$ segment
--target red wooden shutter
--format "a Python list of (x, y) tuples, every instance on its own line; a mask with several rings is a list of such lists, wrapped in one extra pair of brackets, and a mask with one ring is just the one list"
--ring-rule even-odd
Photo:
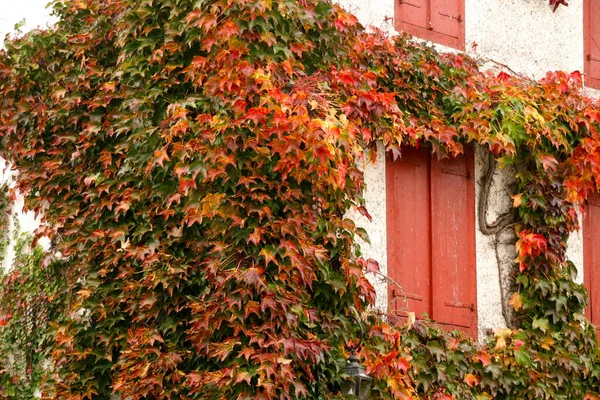
[(386, 166), (387, 217), (388, 274), (393, 281), (388, 284), (388, 291), (391, 313), (405, 317), (407, 311), (414, 312), (418, 318), (425, 312), (433, 320), (448, 328), (459, 328), (473, 335), (477, 334), (476, 305), (475, 259), (473, 152), (468, 148), (466, 155), (456, 158), (440, 160), (432, 159), (428, 150), (417, 150), (403, 147), (401, 160), (393, 161), (388, 158)]
[(438, 323), (467, 328), (475, 334), (477, 325), (476, 316), (474, 222), (474, 213), (473, 157), (471, 153), (460, 157), (433, 161), (431, 169), (432, 239), (433, 315)]
[(462, 16), (463, 10), (460, 9), (459, 1), (455, 0), (431, 0), (431, 24), (433, 30), (447, 36), (459, 40), (462, 27)]
[(465, 50), (464, 35), (464, 0), (395, 0), (395, 28), (406, 32), (414, 36), (461, 50)]
[(585, 80), (586, 86), (600, 88), (600, 0), (585, 0), (584, 7), (584, 48)]
[(391, 282), (388, 287), (391, 311), (399, 315), (406, 315), (405, 311), (412, 311), (420, 318), (423, 312), (431, 316), (431, 270), (430, 255), (431, 251), (430, 234), (430, 214), (429, 153), (411, 148), (403, 148), (401, 160), (393, 161), (388, 158), (386, 167), (387, 221), (388, 271), (391, 278), (400, 284), (401, 288)]
[(590, 298), (590, 302), (586, 314), (592, 323), (596, 325), (597, 332), (600, 334), (600, 294), (600, 195), (594, 193), (589, 199), (584, 218), (584, 281)]

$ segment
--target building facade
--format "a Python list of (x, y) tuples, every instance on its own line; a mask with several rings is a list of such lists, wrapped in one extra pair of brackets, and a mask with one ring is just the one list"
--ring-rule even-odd
[[(363, 244), (365, 255), (380, 261), (382, 276), (372, 278), (377, 291), (377, 307), (392, 316), (404, 316), (407, 312), (424, 313), (441, 325), (461, 329), (481, 339), (497, 328), (511, 325), (512, 307), (509, 302), (514, 289), (516, 239), (513, 226), (508, 222), (513, 206), (511, 186), (515, 171), (496, 169), (485, 150), (475, 147), (463, 160), (440, 161), (407, 151), (403, 159), (393, 162), (380, 149), (377, 163), (365, 165), (367, 209), (373, 218), (371, 222), (357, 214), (356, 218), (370, 233), (371, 245)], [(426, 40), (441, 51), (462, 51), (479, 60), (483, 69), (494, 69), (535, 79), (543, 78), (547, 71), (580, 71), (584, 76), (585, 94), (598, 98), (600, 89), (600, 0), (570, 1), (568, 6), (553, 7), (543, 0), (340, 0), (342, 5), (357, 16), (363, 25), (379, 28), (392, 36), (402, 29), (414, 36), (416, 40)], [(568, 243), (568, 257), (578, 268), (577, 282), (587, 284), (591, 300), (588, 315), (594, 323), (600, 324), (600, 271), (600, 208), (600, 202), (592, 199), (580, 221), (581, 229), (571, 234)]]

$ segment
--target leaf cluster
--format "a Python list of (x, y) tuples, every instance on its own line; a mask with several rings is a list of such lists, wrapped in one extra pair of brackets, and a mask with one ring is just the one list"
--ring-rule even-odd
[(442, 55), (401, 35), (392, 41), (379, 32), (366, 33), (353, 16), (327, 1), (141, 0), (72, 0), (53, 3), (60, 20), (52, 31), (36, 31), (7, 43), (0, 57), (0, 134), (6, 142), (2, 155), (17, 167), (16, 187), (25, 194), (27, 207), (43, 217), (41, 234), (49, 235), (61, 257), (68, 303), (55, 328), (52, 358), (57, 370), (46, 395), (58, 399), (107, 399), (112, 393), (135, 399), (325, 399), (338, 397), (346, 350), (359, 331), (351, 316), (374, 302), (374, 290), (363, 272), (375, 269), (375, 262), (362, 259), (355, 239), (366, 234), (345, 216), (352, 207), (368, 217), (363, 201), (363, 150), (371, 158), (379, 141), (393, 157), (400, 157), (402, 145), (425, 146), (440, 157), (459, 155), (465, 146), (480, 145), (497, 156), (499, 163), (519, 165), (519, 291), (512, 301), (520, 316), (521, 330), (497, 332), (483, 348), (457, 333), (448, 334), (426, 325), (398, 329), (375, 317), (369, 319), (370, 334), (361, 354), (375, 381), (375, 394), (381, 398), (580, 398), (593, 395), (598, 380), (596, 338), (583, 316), (587, 295), (572, 279), (575, 267), (566, 260), (566, 238), (577, 225), (577, 209), (600, 181), (599, 114), (595, 103), (581, 95), (581, 75), (556, 72), (537, 82), (478, 70), (477, 62), (463, 55)]

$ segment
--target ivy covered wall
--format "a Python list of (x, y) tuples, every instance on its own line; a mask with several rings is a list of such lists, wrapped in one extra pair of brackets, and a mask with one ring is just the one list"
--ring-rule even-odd
[[(599, 369), (596, 336), (584, 317), (586, 291), (573, 281), (575, 271), (565, 254), (567, 235), (577, 227), (577, 208), (600, 181), (600, 115), (596, 104), (581, 94), (581, 74), (553, 73), (540, 82), (480, 71), (476, 62), (463, 55), (442, 55), (399, 36), (393, 41), (377, 32), (366, 33), (353, 16), (326, 1), (208, 1), (165, 0), (160, 7), (134, 0), (56, 2), (61, 21), (55, 30), (34, 33), (9, 43), (0, 57), (0, 133), (4, 138), (2, 152), (18, 169), (17, 186), (26, 196), (27, 205), (45, 218), (45, 230), (59, 254), (66, 309), (50, 319), (54, 341), (50, 345), (53, 367), (41, 385), (45, 396), (58, 399), (105, 399), (116, 393), (136, 399), (277, 398), (338, 399), (348, 343), (355, 341), (359, 330), (354, 318), (357, 311), (369, 329), (360, 355), (375, 381), (374, 398), (597, 398)], [(518, 292), (510, 299), (518, 319), (515, 329), (498, 329), (483, 346), (457, 332), (447, 334), (423, 322), (394, 327), (369, 312), (376, 292), (364, 275), (378, 271), (377, 261), (362, 256), (356, 239), (368, 240), (365, 231), (344, 215), (351, 209), (369, 218), (363, 197), (363, 157), (376, 158), (378, 145), (399, 158), (403, 145), (424, 147), (439, 157), (459, 155), (466, 144), (482, 147), (493, 165), (519, 166), (515, 179), (517, 223)], [(4, 305), (5, 327), (16, 315)], [(50, 254), (38, 266), (57, 265)], [(8, 286), (25, 281), (12, 274)]]

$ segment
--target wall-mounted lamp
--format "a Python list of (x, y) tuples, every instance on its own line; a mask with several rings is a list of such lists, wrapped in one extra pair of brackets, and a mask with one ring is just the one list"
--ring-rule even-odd
[(342, 385), (342, 394), (345, 396), (353, 395), (358, 397), (358, 399), (363, 400), (367, 399), (371, 389), (373, 378), (366, 374), (365, 370), (359, 363), (359, 359), (356, 355), (355, 352), (359, 347), (364, 335), (362, 325), (358, 318), (351, 317), (359, 324), (360, 330), (360, 335), (359, 342), (354, 346), (349, 349), (351, 353), (346, 363), (345, 371), (348, 376), (347, 380)]

